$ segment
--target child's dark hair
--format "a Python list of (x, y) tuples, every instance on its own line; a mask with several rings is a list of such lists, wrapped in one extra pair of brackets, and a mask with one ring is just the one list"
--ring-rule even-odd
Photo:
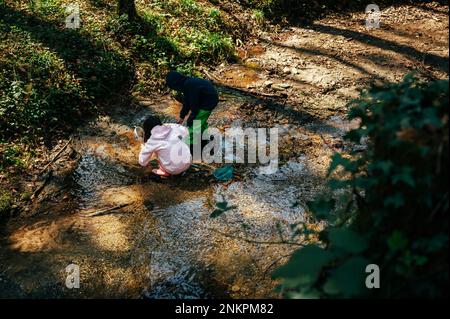
[(163, 125), (162, 124), (161, 120), (157, 117), (153, 116), (150, 116), (146, 118), (143, 124), (144, 136), (144, 144), (150, 138), (152, 129), (157, 126)]

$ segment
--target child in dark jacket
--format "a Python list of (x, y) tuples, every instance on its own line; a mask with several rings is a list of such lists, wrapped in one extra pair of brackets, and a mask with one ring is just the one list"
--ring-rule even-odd
[(197, 143), (194, 139), (194, 121), (196, 120), (200, 121), (200, 131), (195, 133), (202, 134), (208, 127), (207, 121), (212, 111), (218, 104), (219, 98), (216, 90), (210, 81), (204, 79), (192, 77), (188, 77), (174, 71), (172, 71), (167, 74), (166, 81), (168, 87), (183, 94), (183, 106), (180, 113), (179, 123), (183, 123), (189, 112), (191, 112), (187, 120), (186, 124), (188, 128), (190, 136), (190, 144), (193, 145)]

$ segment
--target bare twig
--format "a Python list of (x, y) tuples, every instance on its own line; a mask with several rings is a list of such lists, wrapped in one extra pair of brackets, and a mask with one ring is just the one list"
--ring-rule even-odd
[(51, 160), (41, 171), (41, 174), (54, 162), (67, 147), (72, 141), (72, 138), (69, 139), (69, 140), (61, 149)]
[(211, 169), (213, 170), (217, 168), (215, 167), (214, 166), (203, 163), (194, 163), (190, 165), (192, 166), (191, 167), (199, 169)]
[(335, 148), (332, 144), (327, 141), (326, 140), (322, 134), (319, 134), (321, 138), (325, 144), (328, 148), (335, 152), (339, 152), (339, 150)]
[(120, 204), (122, 205), (113, 206), (115, 207), (106, 208), (93, 212), (94, 213), (84, 215), (83, 217), (95, 217), (102, 216), (110, 214), (115, 211), (119, 210), (125, 207), (131, 205), (129, 204)]
[(47, 174), (42, 184), (35, 190), (31, 196), (31, 200), (34, 200), (40, 193), (48, 183), (52, 177), (53, 176), (53, 172), (51, 169)]
[(449, 193), (447, 191), (439, 201), (436, 206), (433, 210), (431, 214), (430, 215), (429, 220), (431, 221), (433, 218), (437, 213), (441, 207), (445, 204), (446, 200), (448, 200)]
[(203, 73), (211, 80), (215, 81), (213, 82), (221, 83), (220, 79), (218, 78), (214, 75), (208, 72), (206, 69), (202, 68)]
[(283, 245), (300, 246), (298, 247), (304, 246), (304, 244), (299, 242), (281, 241), (262, 241), (254, 240), (235, 235), (228, 234), (220, 231), (214, 228), (206, 228), (212, 231), (216, 232), (222, 235), (223, 236), (227, 237), (244, 241), (248, 243), (254, 244), (275, 245)]

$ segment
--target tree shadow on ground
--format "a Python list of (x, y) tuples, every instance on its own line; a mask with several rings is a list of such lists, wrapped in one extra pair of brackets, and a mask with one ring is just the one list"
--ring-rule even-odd
[[(415, 6), (423, 10), (428, 11), (435, 14), (447, 15), (449, 14), (448, 7), (447, 8), (446, 10), (439, 10), (439, 9), (428, 6), (426, 4), (422, 3), (416, 3)], [(442, 0), (440, 1), (436, 1), (442, 5), (446, 5), (448, 6), (449, 2), (448, 0)], [(426, 2), (431, 2), (429, 1), (423, 1)], [(417, 2), (419, 2), (418, 0)]]
[(283, 44), (261, 38), (259, 38), (260, 41), (268, 44), (273, 45), (295, 51), (295, 52), (312, 56), (323, 56), (336, 61), (344, 65), (370, 77), (374, 80), (384, 81), (385, 83), (386, 79), (370, 72), (361, 66), (346, 60), (336, 54), (332, 54), (321, 49), (317, 48), (314, 49), (310, 48), (302, 48)]
[[(364, 13), (367, 6), (373, 2), (366, 1), (352, 0), (333, 1), (323, 0), (310, 1), (300, 0), (273, 0), (271, 5), (262, 7), (266, 14), (273, 22), (281, 22), (296, 25), (300, 25), (310, 24), (317, 20), (337, 13), (340, 14)], [(441, 11), (426, 4), (432, 2), (438, 3), (443, 6), (449, 4), (448, 0), (440, 0), (436, 1), (428, 0), (424, 1), (406, 0), (379, 0), (375, 2), (381, 9), (388, 6), (393, 6), (410, 5), (433, 13), (442, 14), (447, 14), (449, 12)], [(242, 5), (248, 8), (254, 8), (254, 4), (250, 2), (245, 2)]]
[(291, 120), (291, 122), (298, 125), (302, 125), (308, 123), (313, 123), (322, 125), (326, 127), (330, 126), (322, 120), (312, 115), (307, 112), (298, 110), (291, 105), (287, 104), (287, 100), (282, 97), (271, 97), (265, 96), (256, 92), (250, 92), (239, 88), (216, 82), (215, 84), (219, 91), (232, 95), (237, 96), (243, 96), (249, 99), (249, 103), (257, 105), (257, 104), (261, 105), (266, 109), (278, 113)]
[[(5, 32), (10, 32), (18, 30), (30, 37), (32, 41), (42, 45), (54, 53), (62, 60), (68, 73), (77, 79), (87, 95), (81, 101), (82, 106), (83, 114), (71, 117), (66, 121), (78, 125), (85, 120), (96, 116), (99, 111), (109, 113), (108, 108), (119, 103), (129, 106), (132, 100), (131, 93), (136, 80), (134, 60), (115, 49), (111, 48), (105, 40), (89, 34), (82, 29), (70, 29), (64, 28), (63, 21), (49, 21), (1, 3), (0, 8), (0, 20), (6, 28)], [(111, 36), (119, 38), (131, 38), (137, 35), (147, 38), (148, 47), (139, 47), (132, 51), (136, 61), (147, 61), (159, 53), (171, 55), (174, 61), (180, 61), (183, 57), (167, 38), (157, 35), (156, 26), (151, 22), (139, 17), (132, 21), (120, 21), (119, 29), (110, 29)], [(130, 45), (129, 41), (121, 44), (127, 52)], [(99, 5), (104, 2), (94, 1)], [(50, 140), (55, 136), (48, 136)], [(45, 122), (41, 126), (45, 128)]]
[(1, 5), (0, 19), (6, 23), (9, 28), (13, 28), (21, 30), (25, 32), (35, 41), (41, 43), (56, 53), (58, 57), (63, 60), (68, 71), (78, 77), (88, 94), (100, 100), (105, 100), (109, 98), (116, 92), (121, 92), (128, 93), (134, 74), (134, 66), (131, 61), (116, 51), (107, 48), (106, 44), (97, 39), (91, 38), (74, 29), (65, 29), (53, 23), (17, 10), (5, 5)]
[(112, 8), (113, 6), (110, 1), (102, 0), (88, 0), (89, 3), (93, 6), (99, 8), (104, 8), (109, 7), (107, 8)]
[(388, 51), (392, 51), (396, 53), (401, 54), (439, 70), (449, 74), (449, 59), (430, 53), (422, 52), (412, 47), (389, 40), (383, 39), (375, 36), (362, 33), (355, 31), (322, 24), (313, 24), (306, 27), (307, 28), (321, 33), (346, 37), (370, 46), (379, 48)]

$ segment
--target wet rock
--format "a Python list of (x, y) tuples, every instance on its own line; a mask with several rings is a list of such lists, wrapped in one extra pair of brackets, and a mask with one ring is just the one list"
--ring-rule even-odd
[(281, 83), (279, 84), (274, 85), (271, 87), (275, 90), (279, 91), (283, 91), (288, 90), (286, 89), (293, 87), (289, 84), (285, 83)]
[(99, 156), (104, 156), (106, 155), (105, 150), (105, 146), (103, 145), (101, 145), (97, 147), (95, 151), (95, 154)]
[(265, 81), (264, 84), (265, 87), (270, 87), (275, 83), (273, 81), (267, 80), (269, 81)]
[(279, 91), (284, 91), (287, 89), (280, 86), (277, 84), (278, 85), (274, 85), (273, 84), (272, 89)]

